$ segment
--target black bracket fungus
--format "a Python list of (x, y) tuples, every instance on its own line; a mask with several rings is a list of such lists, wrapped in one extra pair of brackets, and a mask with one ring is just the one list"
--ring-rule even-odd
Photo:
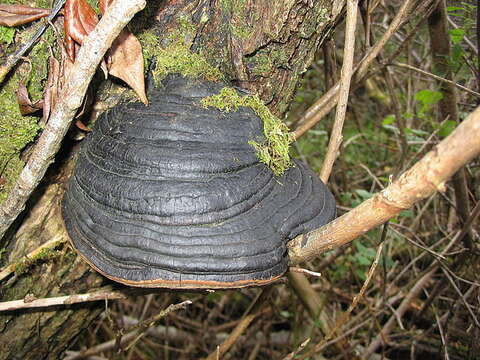
[(108, 278), (132, 286), (178, 288), (232, 288), (268, 284), (283, 275), (288, 265), (286, 243), (297, 235), (314, 229), (332, 220), (335, 215), (335, 201), (328, 189), (308, 167), (299, 161), (278, 177), (264, 164), (260, 163), (250, 142), (264, 140), (262, 120), (250, 109), (243, 106), (228, 114), (214, 108), (202, 106), (201, 99), (220, 92), (224, 84), (169, 75), (163, 82), (163, 86), (150, 94), (151, 105), (147, 107), (140, 103), (128, 103), (117, 106), (100, 117), (81, 149), (76, 167), (63, 200), (62, 211), (67, 230), (74, 246), (87, 262)]

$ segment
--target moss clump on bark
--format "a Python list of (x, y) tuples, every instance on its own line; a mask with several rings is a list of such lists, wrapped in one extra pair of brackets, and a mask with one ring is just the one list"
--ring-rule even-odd
[(42, 249), (39, 253), (34, 256), (30, 258), (26, 258), (15, 264), (15, 272), (17, 276), (27, 272), (31, 266), (35, 265), (34, 264), (47, 261), (62, 255), (61, 251), (50, 248), (45, 248), (47, 249)]
[(201, 78), (212, 81), (217, 81), (224, 78), (220, 70), (210, 64), (202, 54), (193, 52), (190, 49), (196, 30), (195, 26), (185, 18), (181, 18), (177, 21), (178, 25), (174, 32), (172, 32), (167, 40), (167, 45), (162, 45), (157, 36), (153, 32), (147, 31), (139, 35), (139, 39), (142, 45), (143, 53), (146, 63), (154, 61), (154, 67), (152, 71), (157, 86), (168, 74), (177, 73), (186, 76), (197, 78)]
[(33, 117), (23, 117), (20, 113), (16, 97), (16, 90), (18, 87), (18, 81), (15, 75), (4, 86), (0, 91), (0, 107), (2, 110), (0, 114), (0, 174), (2, 181), (0, 188), (0, 203), (5, 199), (10, 189), (14, 184), (18, 175), (22, 169), (24, 164), (19, 157), (20, 151), (29, 143), (34, 139), (41, 127), (37, 123), (37, 119)]
[(206, 107), (214, 107), (222, 111), (228, 112), (235, 111), (242, 106), (251, 108), (263, 121), (264, 129), (265, 141), (261, 143), (252, 140), (248, 142), (256, 149), (259, 160), (269, 166), (273, 173), (278, 176), (283, 174), (292, 164), (289, 153), (289, 146), (293, 141), (293, 137), (288, 128), (281, 120), (274, 116), (257, 95), (240, 96), (235, 89), (228, 87), (224, 87), (218, 94), (202, 99), (202, 105)]
[(228, 14), (231, 19), (227, 24), (229, 30), (232, 34), (238, 38), (243, 39), (249, 39), (253, 34), (253, 28), (246, 19), (249, 16), (251, 20), (258, 21), (260, 17), (254, 13), (253, 14), (247, 11), (247, 0), (222, 0), (221, 3), (224, 12)]
[[(30, 52), (28, 62), (23, 63), (0, 89), (0, 124), (0, 203), (4, 201), (9, 191), (13, 186), (24, 165), (20, 157), (20, 153), (26, 145), (34, 140), (41, 128), (36, 117), (28, 116), (22, 116), (19, 110), (16, 94), (20, 80), (24, 83), (33, 102), (43, 98), (43, 88), (48, 75), (48, 59), (50, 55), (49, 48), (54, 41), (53, 31), (49, 28), (42, 37), (42, 41), (36, 44)], [(19, 44), (25, 43), (40, 25), (36, 24), (25, 31), (15, 33), (15, 42)], [(36, 6), (48, 8), (47, 2), (37, 1)]]

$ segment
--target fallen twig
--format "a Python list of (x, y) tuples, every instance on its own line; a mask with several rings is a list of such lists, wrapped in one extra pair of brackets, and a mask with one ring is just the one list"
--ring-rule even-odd
[(11, 311), (23, 309), (37, 308), (41, 308), (62, 305), (69, 305), (79, 303), (97, 301), (103, 300), (124, 299), (127, 297), (124, 292), (118, 291), (99, 291), (97, 292), (82, 294), (77, 294), (57, 297), (36, 299), (32, 297), (27, 297), (21, 300), (17, 300), (4, 302), (0, 302), (0, 312)]
[[(326, 335), (324, 339), (301, 358), (304, 359), (313, 355), (320, 349), (324, 347), (325, 344), (333, 338), (335, 334), (341, 330), (348, 320), (350, 315), (359, 302), (363, 297), (372, 279), (380, 259), (383, 248), (384, 243), (382, 239), (377, 249), (375, 257), (370, 267), (365, 280), (358, 294), (354, 296), (352, 301), (348, 309), (342, 314), (329, 334)], [(381, 237), (384, 238), (386, 233), (386, 226)]]
[[(361, 357), (368, 359), (382, 344), (384, 340), (393, 329), (398, 319), (400, 319), (410, 307), (411, 302), (418, 296), (423, 288), (429, 283), (433, 276), (442, 266), (440, 258), (436, 258), (425, 272), (410, 290), (396, 310), (395, 312), (384, 325), (380, 332), (365, 350)], [(463, 238), (467, 232), (472, 222), (474, 221), (478, 214), (474, 210), (472, 212), (461, 230), (444, 248), (441, 253), (442, 256), (448, 253), (449, 250)]]
[(169, 305), (167, 308), (152, 318), (139, 323), (127, 329), (128, 333), (122, 336), (118, 339), (114, 339), (98, 345), (86, 350), (78, 352), (70, 352), (63, 360), (77, 360), (87, 358), (102, 352), (113, 349), (116, 345), (123, 346), (132, 341), (136, 342), (141, 335), (152, 329), (152, 333), (156, 331), (152, 327), (156, 322), (170, 313), (186, 307), (188, 305), (192, 303), (189, 299), (181, 303)]
[(307, 338), (304, 342), (300, 344), (300, 345), (297, 349), (290, 353), (285, 357), (284, 356), (283, 360), (292, 360), (307, 346), (310, 341), (310, 338)]
[(234, 329), (228, 337), (222, 344), (218, 346), (216, 350), (211, 353), (205, 360), (215, 360), (226, 353), (236, 342), (245, 330), (258, 315), (262, 307), (268, 298), (272, 290), (272, 287), (267, 287), (269, 288), (262, 289), (255, 300), (252, 303), (245, 313), (241, 320)]
[(132, 342), (128, 345), (127, 350), (133, 346), (147, 331), (151, 327), (157, 322), (171, 312), (184, 308), (188, 305), (192, 304), (192, 301), (188, 300), (177, 304), (173, 304), (169, 305), (166, 309), (161, 311), (153, 317), (145, 320), (132, 327), (132, 329), (140, 329), (139, 333)]

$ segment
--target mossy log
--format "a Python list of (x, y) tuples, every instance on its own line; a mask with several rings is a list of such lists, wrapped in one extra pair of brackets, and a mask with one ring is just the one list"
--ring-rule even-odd
[[(344, 0), (334, 1), (327, 0), (317, 1), (293, 0), (284, 1), (246, 0), (191, 1), (187, 0), (157, 2), (151, 1), (143, 12), (138, 14), (131, 27), (141, 40), (147, 58), (157, 57), (153, 64), (163, 64), (162, 72), (179, 71), (170, 67), (169, 58), (174, 50), (180, 51), (175, 55), (198, 54), (187, 58), (198, 60), (193, 67), (187, 67), (189, 71), (205, 71), (205, 65), (218, 69), (226, 81), (249, 90), (258, 95), (276, 115), (281, 116), (285, 113), (293, 97), (301, 75), (313, 61), (315, 52), (337, 22), (344, 4)], [(0, 298), (4, 301), (35, 297), (48, 297), (95, 291), (107, 281), (88, 267), (70, 248), (67, 242), (37, 261), (25, 262), (25, 254), (52, 239), (67, 240), (59, 209), (59, 204), (64, 191), (64, 177), (50, 176), (48, 185), (43, 183), (21, 219), (13, 226), (2, 245), (8, 252), (2, 256), (3, 265), (10, 263), (22, 263), (13, 276), (2, 281), (0, 288)], [(106, 304), (101, 303), (5, 313), (0, 316), (0, 359), (57, 359), (103, 309)], [(176, 56), (176, 66), (182, 57)]]

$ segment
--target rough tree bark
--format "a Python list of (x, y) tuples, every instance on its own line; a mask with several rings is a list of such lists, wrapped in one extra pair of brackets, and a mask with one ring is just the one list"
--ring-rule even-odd
[[(139, 27), (153, 26), (160, 42), (168, 38), (169, 34), (180, 26), (179, 19), (186, 19), (195, 27), (191, 50), (202, 53), (211, 63), (219, 67), (232, 83), (258, 94), (277, 115), (282, 116), (287, 109), (301, 75), (311, 63), (319, 46), (339, 19), (345, 0), (306, 1), (302, 0), (270, 1), (266, 0), (220, 0), (216, 1), (198, 0), (178, 0), (174, 1), (149, 2), (148, 8), (135, 19)], [(25, 262), (25, 254), (47, 241), (56, 238), (66, 241), (66, 236), (59, 213), (59, 205), (67, 175), (61, 176), (57, 174), (41, 184), (23, 215), (12, 227), (6, 237), (8, 263), (21, 263), (15, 275), (1, 282), (0, 297), (3, 301), (25, 298), (58, 296), (76, 293), (90, 292), (107, 283), (105, 279), (93, 272), (64, 244), (45, 254), (43, 258)], [(62, 353), (104, 308), (105, 304), (96, 303), (42, 310), (22, 311), (0, 315), (0, 359), (59, 359)]]
[[(452, 66), (448, 63), (451, 55), (451, 51), (450, 40), (448, 30), (447, 11), (446, 0), (441, 0), (428, 19), (431, 44), (432, 59), (435, 71), (446, 79), (453, 80), (453, 75)], [(454, 175), (452, 183), (454, 190), (456, 211), (463, 225), (468, 218), (471, 211), (466, 172), (464, 166)], [(443, 93), (443, 97), (439, 102), (439, 122), (446, 120), (450, 120), (459, 123), (460, 119), (458, 107), (458, 99), (457, 88), (450, 83), (441, 82), (439, 90)], [(470, 230), (463, 240), (467, 248), (474, 250), (473, 234)]]

